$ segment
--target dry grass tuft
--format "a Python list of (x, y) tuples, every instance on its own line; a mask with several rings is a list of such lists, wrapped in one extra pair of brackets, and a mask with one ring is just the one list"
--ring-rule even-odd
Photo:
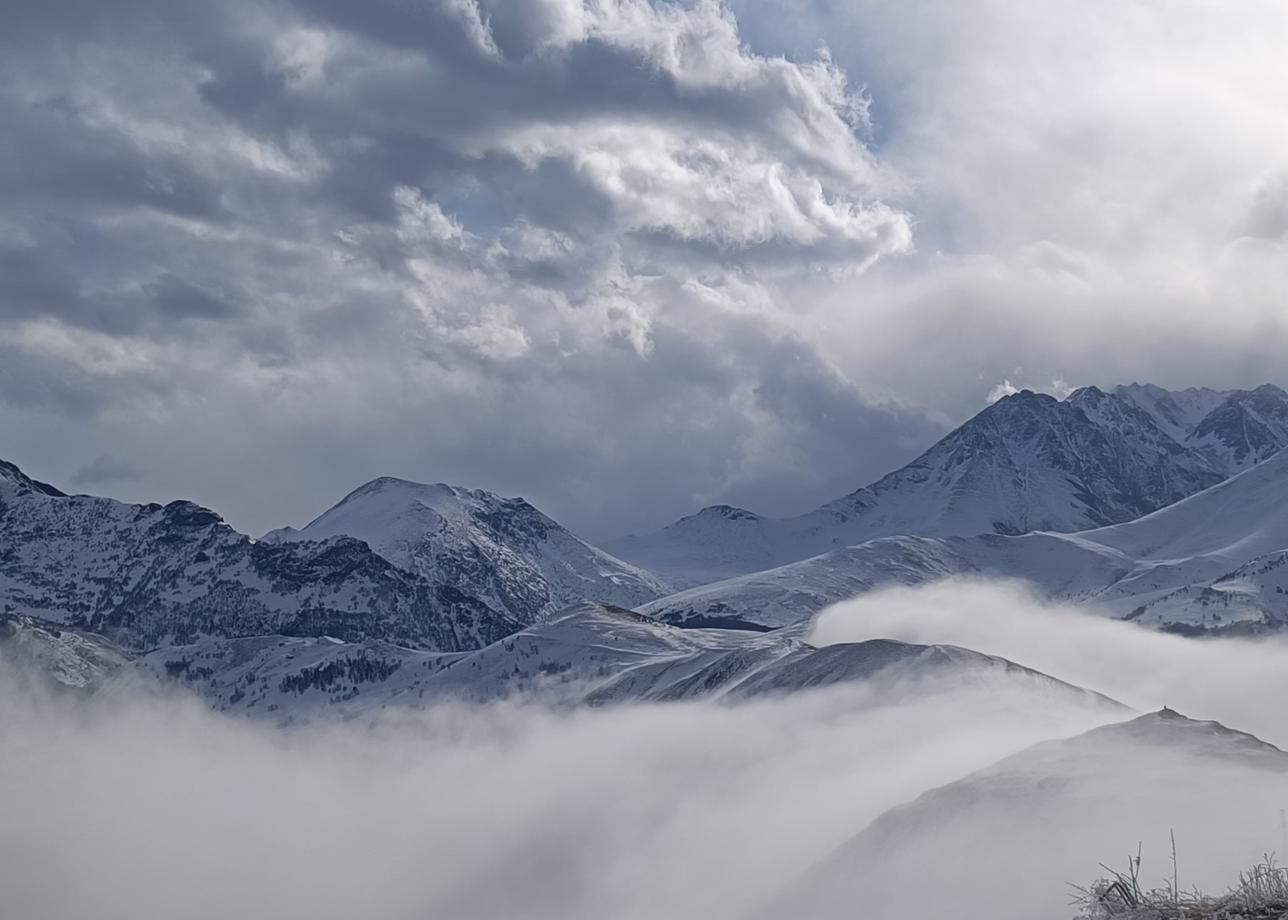
[(1087, 887), (1075, 886), (1076, 895), (1074, 903), (1080, 910), (1077, 920), (1288, 920), (1288, 869), (1276, 865), (1273, 856), (1267, 855), (1263, 861), (1240, 874), (1237, 884), (1223, 895), (1213, 896), (1197, 891), (1183, 892), (1179, 887), (1175, 845), (1173, 840), (1172, 879), (1159, 887), (1145, 890), (1140, 883), (1141, 853), (1129, 857), (1127, 871), (1121, 872), (1102, 865), (1108, 875)]

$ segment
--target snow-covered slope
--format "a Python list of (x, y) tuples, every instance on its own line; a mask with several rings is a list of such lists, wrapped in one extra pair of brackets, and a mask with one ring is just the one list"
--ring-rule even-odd
[(641, 612), (667, 622), (688, 626), (722, 625), (729, 628), (776, 628), (804, 621), (827, 605), (880, 588), (895, 585), (919, 585), (953, 576), (1023, 578), (1051, 597), (1090, 599), (1097, 591), (1133, 572), (1134, 561), (1117, 550), (1057, 534), (1038, 533), (1017, 537), (989, 534), (972, 537), (887, 537), (814, 557), (807, 560), (679, 592), (638, 608)]
[(1214, 463), (1232, 471), (1245, 469), (1267, 458), (1288, 443), (1288, 397), (1281, 388), (1270, 385), (1264, 385), (1251, 391), (1231, 391), (1221, 403), (1201, 420), (1187, 436), (1184, 444), (1209, 456)]
[(1204, 387), (1172, 391), (1150, 384), (1133, 383), (1114, 387), (1114, 395), (1131, 402), (1154, 418), (1161, 428), (1178, 442), (1184, 441), (1206, 416), (1218, 407), (1231, 393)]
[(1251, 391), (1168, 391), (1132, 385), (1107, 393), (1091, 386), (1079, 389), (1063, 400), (1026, 391), (999, 400), (931, 447), (925, 454), (875, 483), (797, 518), (771, 519), (726, 506), (711, 507), (649, 535), (627, 537), (607, 545), (610, 551), (688, 587), (774, 567), (888, 535), (965, 536), (982, 533), (1073, 532), (1134, 519), (1211, 486), (1288, 443), (1288, 394), (1270, 385)]
[(1159, 511), (1130, 522), (1097, 530), (1091, 538), (1140, 559), (1164, 561), (1200, 556), (1242, 561), (1263, 553), (1288, 547), (1288, 515), (1284, 511), (1288, 495), (1288, 451), (1280, 451), (1261, 463), (1220, 484)]
[(1176, 834), (1183, 886), (1218, 887), (1230, 876), (1280, 845), (1281, 831), (1274, 806), (1288, 789), (1288, 754), (1250, 735), (1210, 722), (1193, 720), (1166, 709), (1067, 739), (1041, 743), (886, 813), (839, 850), (790, 894), (794, 915), (827, 918), (853, 917), (855, 903), (864, 905), (863, 915), (878, 920), (905, 916), (976, 917), (1005, 920), (1068, 916), (1068, 881), (1096, 877), (1100, 862), (1118, 860), (1142, 842), (1144, 882), (1172, 875), (1170, 833)]
[(559, 705), (664, 702), (712, 698), (733, 701), (851, 684), (864, 686), (867, 702), (878, 703), (888, 694), (937, 693), (945, 680), (952, 683), (993, 681), (1110, 714), (1123, 708), (1112, 700), (993, 656), (951, 646), (923, 646), (883, 639), (815, 648), (792, 629), (763, 634), (744, 631), (677, 629), (620, 608), (586, 603), (472, 653), (437, 653), (413, 650), (377, 640), (343, 642), (332, 638), (271, 636), (202, 639), (132, 657), (99, 637), (26, 619), (18, 630), (0, 631), (0, 655), (17, 641), (2, 642), (10, 634), (18, 636), (25, 651), (38, 646), (42, 654), (25, 654), (28, 669), (57, 668), (60, 673), (93, 673), (93, 684), (130, 685), (139, 680), (192, 692), (215, 708), (282, 722), (367, 716), (378, 711), (448, 702), (490, 702), (514, 697)]
[(361, 540), (397, 567), (419, 574), (432, 584), (446, 586), (482, 599), (520, 622), (529, 623), (585, 599), (631, 607), (666, 593), (657, 578), (582, 541), (524, 500), (502, 498), (487, 492), (439, 484), (427, 485), (386, 477), (365, 484), (299, 531), (287, 528), (266, 535), (266, 543), (329, 539), (343, 535)]
[(434, 585), (399, 569), (354, 538), (338, 538), (273, 545), (256, 542), (234, 531), (214, 512), (188, 502), (136, 505), (85, 495), (70, 496), (28, 478), (10, 463), (0, 465), (0, 613), (33, 615), (56, 623), (83, 626), (109, 635), (128, 648), (141, 648), (208, 635), (225, 637), (272, 633), (353, 638), (381, 638), (415, 647), (452, 650), (480, 647), (514, 631), (520, 625), (480, 600), (449, 586)]
[(889, 537), (828, 553), (796, 563), (680, 592), (639, 608), (644, 613), (673, 623), (771, 628), (801, 621), (828, 604), (890, 584), (912, 585), (952, 576), (1023, 578), (1048, 597), (1097, 605), (1150, 625), (1189, 628), (1225, 628), (1237, 623), (1271, 625), (1288, 623), (1288, 514), (1288, 451), (1281, 451), (1262, 463), (1204, 491), (1134, 521), (1074, 534), (1034, 533), (1016, 536), (989, 534), (954, 538)]
[(878, 920), (906, 916), (912, 898), (919, 916), (985, 916), (999, 920), (1068, 915), (1068, 880), (1095, 876), (1101, 862), (1142, 846), (1148, 880), (1170, 876), (1171, 833), (1179, 843), (1185, 883), (1204, 887), (1254, 861), (1275, 847), (1280, 830), (1265, 804), (1279, 799), (1288, 781), (1288, 755), (1250, 735), (1162, 710), (1065, 740), (1042, 743), (884, 814), (793, 890), (790, 899), (801, 914), (820, 918), (849, 917), (855, 903), (864, 904), (864, 915)]
[(130, 661), (130, 655), (102, 636), (78, 630), (66, 629), (36, 618), (0, 615), (0, 663), (24, 679), (34, 680), (47, 689), (63, 689), (82, 692), (93, 691)]

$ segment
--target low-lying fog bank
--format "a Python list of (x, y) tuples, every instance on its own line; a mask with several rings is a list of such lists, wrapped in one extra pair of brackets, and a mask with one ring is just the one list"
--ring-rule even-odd
[[(1098, 702), (1005, 675), (921, 681), (899, 688), (852, 685), (730, 704), (713, 701), (554, 710), (524, 701), (385, 713), (376, 721), (280, 728), (208, 711), (193, 699), (146, 690), (48, 698), (0, 669), (0, 882), (6, 914), (31, 920), (74, 918), (381, 917), (522, 918), (712, 918), (840, 916), (900, 920), (913, 916), (1007, 917), (1072, 916), (1065, 882), (1084, 881), (1146, 839), (1156, 872), (1171, 871), (1157, 845), (1174, 826), (1182, 845), (1182, 879), (1209, 885), (1280, 843), (1279, 809), (1288, 804), (1282, 755), (1243, 736), (1164, 714), (1103, 735), (1081, 733), (1129, 717)], [(1288, 650), (1278, 643), (1194, 643), (1035, 605), (1013, 587), (954, 585), (876, 595), (825, 613), (815, 633), (824, 642), (882, 636), (958, 644), (997, 654), (1149, 709), (1165, 702), (1196, 718), (1215, 718), (1274, 740), (1287, 734), (1275, 709), (1288, 681)], [(1031, 750), (1039, 741), (1076, 739)]]

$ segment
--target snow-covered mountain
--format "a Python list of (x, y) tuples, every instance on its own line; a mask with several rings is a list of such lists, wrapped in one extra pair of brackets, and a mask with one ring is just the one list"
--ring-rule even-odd
[(432, 584), (391, 564), (358, 540), (346, 537), (276, 544), (259, 543), (233, 530), (216, 513), (189, 502), (138, 505), (85, 495), (69, 495), (31, 479), (10, 463), (0, 464), (0, 613), (35, 616), (54, 623), (82, 626), (108, 635), (125, 647), (138, 649), (205, 636), (229, 637), (273, 633), (350, 638), (379, 638), (413, 647), (440, 650), (478, 648), (514, 631), (520, 625), (481, 600), (450, 586)]
[[(969, 574), (1025, 578), (1051, 596), (1101, 604), (1120, 615), (1173, 629), (1288, 623), (1288, 526), (1277, 512), (1287, 496), (1288, 456), (1273, 449), (1288, 436), (1288, 396), (1273, 386), (1247, 391), (1168, 391), (1132, 384), (1109, 393), (1086, 387), (1061, 400), (1024, 391), (995, 403), (910, 464), (873, 485), (796, 519), (767, 519), (725, 505), (711, 508), (627, 547), (689, 583), (729, 570), (740, 574), (667, 596), (660, 578), (579, 539), (526, 502), (476, 491), (383, 478), (359, 488), (300, 531), (282, 529), (257, 542), (236, 532), (212, 511), (188, 502), (139, 505), (61, 492), (0, 460), (0, 611), (98, 631), (133, 650), (193, 641), (275, 635), (385, 642), (426, 652), (478, 650), (570, 606), (589, 600), (638, 610), (664, 621), (694, 627), (774, 628), (799, 622), (828, 603), (883, 585)], [(1085, 521), (1107, 526), (1076, 530)]]
[(1227, 879), (1281, 845), (1281, 826), (1270, 803), (1281, 801), (1288, 784), (1288, 754), (1250, 735), (1163, 709), (1128, 721), (1100, 727), (1073, 738), (1040, 743), (882, 815), (791, 891), (793, 915), (826, 918), (853, 917), (855, 903), (864, 905), (863, 916), (881, 919), (911, 916), (986, 917), (1007, 920), (1068, 916), (1069, 880), (1096, 878), (1102, 861), (1126, 869), (1118, 860), (1141, 845), (1143, 882), (1172, 876), (1171, 841), (1178, 844), (1182, 885), (1220, 890)]
[(1072, 534), (1034, 533), (1016, 536), (985, 534), (969, 537), (887, 537), (824, 554), (800, 562), (687, 590), (640, 607), (640, 611), (668, 622), (773, 628), (800, 621), (827, 605), (890, 584), (917, 584), (951, 576), (982, 576), (1024, 579), (1046, 596), (1094, 605), (1149, 625), (1185, 629), (1288, 625), (1288, 514), (1288, 451), (1281, 451), (1261, 463), (1206, 490), (1133, 521)]
[(1116, 388), (1114, 395), (1143, 409), (1178, 442), (1206, 456), (1216, 468), (1232, 473), (1255, 465), (1288, 444), (1288, 398), (1281, 388), (1268, 384), (1249, 390), (1218, 391), (1194, 388), (1173, 392), (1149, 385), (1133, 384)]
[(1134, 385), (1107, 392), (1087, 386), (1062, 399), (1026, 391), (1001, 399), (940, 440), (916, 460), (871, 485), (796, 518), (771, 519), (725, 505), (707, 508), (652, 534), (628, 537), (606, 544), (610, 551), (687, 587), (779, 566), (884, 536), (966, 536), (984, 533), (1018, 534), (1036, 531), (1071, 532), (1132, 520), (1202, 490), (1263, 459), (1288, 443), (1288, 394), (1268, 384), (1251, 391), (1165, 390)]
[(1071, 599), (1089, 597), (1097, 590), (1132, 573), (1135, 561), (1118, 551), (1056, 534), (1040, 533), (1014, 537), (992, 534), (969, 537), (885, 537), (783, 566), (682, 591), (638, 608), (641, 612), (667, 622), (690, 626), (721, 625), (727, 628), (772, 629), (805, 621), (828, 605), (887, 586), (918, 585), (956, 576), (1026, 579), (1047, 596)]
[(415, 708), (448, 701), (486, 702), (515, 697), (561, 705), (683, 701), (710, 698), (732, 701), (862, 683), (874, 703), (885, 693), (934, 693), (940, 681), (996, 681), (1106, 713), (1107, 718), (1124, 709), (1112, 700), (994, 656), (946, 645), (921, 646), (886, 639), (813, 648), (793, 629), (761, 634), (744, 631), (678, 629), (620, 608), (585, 603), (474, 652), (440, 653), (414, 650), (378, 640), (343, 642), (332, 638), (271, 636), (203, 639), (135, 655), (116, 649), (101, 637), (27, 618), (12, 618), (0, 634), (0, 654), (61, 684), (83, 688), (139, 680), (189, 690), (213, 707), (281, 722), (323, 718), (355, 718), (393, 707)]
[(588, 599), (630, 608), (666, 593), (662, 584), (648, 572), (624, 562), (583, 541), (521, 498), (503, 498), (487, 492), (383, 477), (361, 486), (299, 531), (288, 527), (266, 535), (265, 542), (280, 543), (348, 537), (359, 539), (397, 567), (418, 574), (433, 585), (446, 586), (481, 599), (523, 624), (535, 622), (555, 611)]

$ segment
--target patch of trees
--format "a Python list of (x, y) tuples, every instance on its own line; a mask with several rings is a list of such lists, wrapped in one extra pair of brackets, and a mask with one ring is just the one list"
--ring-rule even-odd
[(192, 659), (167, 660), (164, 665), (167, 676), (172, 679), (182, 678), (188, 682), (211, 678), (214, 672), (212, 667), (193, 667)]
[(310, 689), (330, 690), (336, 683), (346, 680), (354, 684), (383, 681), (400, 668), (401, 662), (363, 656), (353, 657), (348, 656), (322, 664), (305, 668), (294, 674), (283, 676), (278, 689), (283, 693), (290, 692), (301, 694)]

